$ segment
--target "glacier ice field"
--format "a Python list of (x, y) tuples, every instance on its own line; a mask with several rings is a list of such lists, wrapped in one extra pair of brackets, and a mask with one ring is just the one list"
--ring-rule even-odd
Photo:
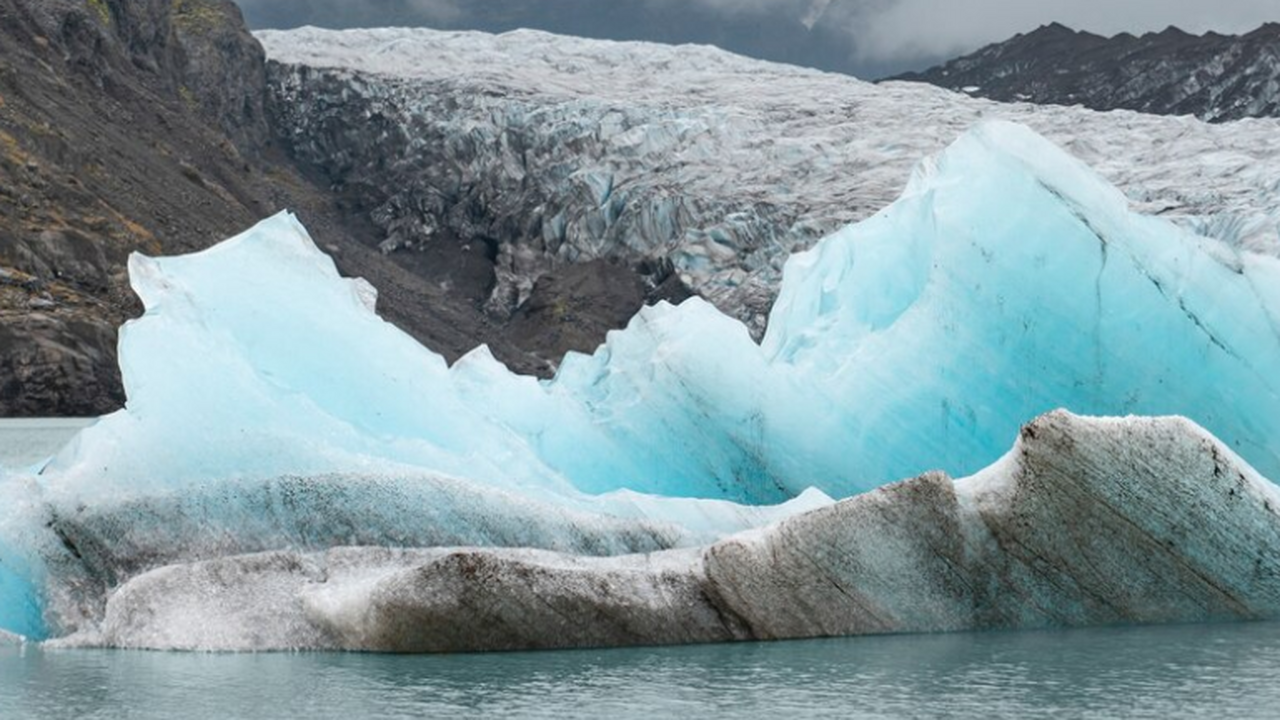
[[(34, 471), (0, 475), (0, 628), (39, 639), (75, 628), (74, 588), (117, 581), (155, 564), (243, 551), (352, 545), (484, 545), (534, 547), (604, 555), (701, 544), (933, 469), (971, 475), (1004, 455), (1023, 422), (1059, 407), (1084, 415), (1184, 415), (1208, 429), (1267, 477), (1280, 477), (1280, 259), (1226, 246), (1161, 219), (1132, 213), (1125, 196), (1056, 146), (1019, 124), (988, 121), (918, 168), (898, 202), (791, 258), (763, 342), (755, 343), (744, 325), (701, 300), (647, 308), (592, 355), (571, 354), (549, 382), (512, 374), (481, 347), (452, 366), (374, 313), (376, 293), (365, 281), (342, 278), (292, 214), (280, 214), (219, 245), (185, 257), (131, 258), (130, 278), (147, 311), (122, 329), (119, 348), (128, 406), (80, 432), (67, 448)], [(113, 566), (94, 567), (56, 530), (68, 517), (111, 536)]]
[[(896, 200), (919, 158), (937, 154), (978, 121), (997, 118), (1025, 124), (1083, 160), (1126, 194), (1135, 209), (1259, 252), (1280, 253), (1280, 119), (1214, 125), (1183, 117), (981, 100), (920, 83), (867, 83), (851, 77), (745, 58), (712, 47), (592, 40), (524, 30), (497, 35), (416, 28), (331, 30), (305, 29), (255, 32), (270, 60), (273, 92), (289, 116), (279, 119), (293, 150), (348, 182), (376, 188), (371, 216), (385, 231), (385, 248), (416, 247), (437, 230), (475, 241), (498, 238), (498, 271), (489, 306), (500, 314), (527, 298), (537, 277), (565, 263), (604, 258), (637, 264), (651, 255), (670, 259), (684, 282), (762, 337), (787, 258), (846, 225), (866, 219)], [(376, 144), (366, 122), (371, 115), (381, 119)]]

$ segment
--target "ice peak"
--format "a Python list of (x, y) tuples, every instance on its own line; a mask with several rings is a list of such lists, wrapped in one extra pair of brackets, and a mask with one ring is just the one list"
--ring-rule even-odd
[(1040, 184), (1064, 201), (1078, 208), (1088, 208), (1091, 213), (1116, 213), (1127, 212), (1129, 204), (1123, 193), (1107, 182), (1092, 168), (1024, 125), (1004, 120), (985, 120), (974, 126), (936, 157), (923, 162), (910, 181), (905, 195), (925, 193), (942, 184), (969, 182), (976, 173), (992, 172), (1024, 174), (1028, 181)]

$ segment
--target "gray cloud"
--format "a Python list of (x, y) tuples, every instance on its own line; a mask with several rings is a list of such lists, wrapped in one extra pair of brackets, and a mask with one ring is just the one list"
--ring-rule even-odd
[(237, 0), (251, 25), (258, 27), (285, 28), (312, 25), (337, 28), (397, 25), (421, 26), (434, 26), (459, 22), (464, 16), (462, 5), (456, 0)]

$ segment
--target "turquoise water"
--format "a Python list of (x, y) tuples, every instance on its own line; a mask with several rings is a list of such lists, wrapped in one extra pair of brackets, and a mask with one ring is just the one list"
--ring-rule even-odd
[(1002, 718), (1079, 717), (1111, 718), (1275, 717), (1280, 714), (1280, 624), (1229, 625), (876, 638), (661, 649), (435, 657), (344, 655), (201, 655), (0, 649), (0, 716), (9, 720), (28, 718), (285, 718), (538, 717), (542, 718), (769, 717), (897, 718), (902, 717)]

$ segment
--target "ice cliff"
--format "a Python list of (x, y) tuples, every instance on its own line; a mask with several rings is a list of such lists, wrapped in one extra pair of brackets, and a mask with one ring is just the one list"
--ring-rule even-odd
[[(902, 198), (872, 218), (834, 234), (790, 262), (762, 345), (740, 324), (701, 300), (647, 309), (591, 356), (570, 356), (550, 382), (512, 375), (481, 348), (452, 367), (377, 317), (369, 285), (341, 278), (293, 217), (280, 215), (217, 247), (188, 257), (133, 259), (130, 275), (147, 313), (122, 331), (121, 355), (129, 406), (86, 430), (38, 476), (0, 479), (0, 627), (38, 637), (54, 632), (121, 645), (243, 647), (234, 634), (190, 641), (162, 618), (203, 617), (199, 588), (222, 581), (250, 615), (264, 598), (285, 598), (270, 646), (332, 646), (384, 649), (464, 649), (431, 628), (457, 621), (481, 577), (510, 599), (512, 614), (548, 592), (574, 606), (600, 601), (624, 613), (643, 600), (654, 614), (631, 633), (637, 642), (679, 641), (685, 625), (713, 628), (688, 639), (756, 637), (1272, 614), (1276, 490), (1258, 474), (1280, 478), (1280, 262), (1129, 211), (1125, 197), (1063, 151), (1021, 125), (993, 121), (977, 127), (919, 169)], [(837, 595), (797, 599), (826, 552), (925, 589), (956, 584), (927, 611), (905, 602), (906, 589), (848, 588), (857, 572), (831, 580)], [(1169, 546), (1170, 562), (1205, 570), (1130, 584), (1139, 571), (1158, 577), (1157, 563), (1117, 529), (1129, 522)], [(1217, 441), (1186, 421), (1076, 421), (1059, 414), (1031, 425), (1011, 459), (1000, 460), (1022, 423), (1058, 407), (1089, 415), (1182, 415), (1209, 430)], [(976, 478), (953, 486), (933, 475), (831, 508), (831, 501), (940, 468)], [(925, 565), (960, 540), (977, 564), (953, 577)], [(715, 543), (709, 550), (630, 559), (588, 560)], [(938, 536), (939, 544), (894, 528), (898, 513)], [(788, 605), (812, 606), (814, 626), (788, 624)], [(520, 551), (471, 554), (439, 550), (451, 546), (498, 546)], [(1236, 570), (1246, 549), (1258, 575), (1252, 586)], [(1097, 532), (1063, 544), (1062, 532), (1092, 523)], [(663, 607), (690, 621), (663, 630)]]

